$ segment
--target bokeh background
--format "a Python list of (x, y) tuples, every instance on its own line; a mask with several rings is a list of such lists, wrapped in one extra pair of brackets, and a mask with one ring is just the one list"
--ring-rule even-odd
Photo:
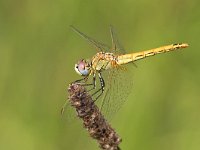
[(98, 149), (97, 143), (89, 137), (87, 132), (83, 129), (81, 120), (75, 118), (69, 121), (66, 114), (60, 116), (60, 110), (67, 97), (66, 89), (69, 83), (80, 78), (74, 71), (74, 64), (81, 58), (89, 58), (96, 52), (92, 47), (69, 28), (70, 25), (74, 25), (83, 32), (105, 43), (110, 45), (109, 27), (110, 23), (114, 26), (127, 52), (152, 48), (173, 43), (186, 42), (190, 44), (189, 48), (145, 59), (136, 63), (138, 67), (133, 69), (134, 87), (122, 109), (116, 114), (111, 123), (123, 139), (121, 146), (122, 150), (131, 150), (135, 149), (142, 150), (200, 150), (200, 144), (200, 50), (199, 38), (200, 34), (200, 0), (170, 0), (166, 1), (154, 0), (149, 1), (145, 0), (138, 1), (134, 0), (115, 1), (111, 0), (59, 0), (55, 1), (45, 0), (17, 0), (0, 0), (0, 150), (93, 150)]

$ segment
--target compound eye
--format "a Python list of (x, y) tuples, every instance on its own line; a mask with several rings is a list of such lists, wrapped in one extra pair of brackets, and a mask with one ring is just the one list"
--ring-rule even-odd
[(85, 66), (87, 66), (87, 63), (83, 60), (81, 61), (77, 64), (75, 64), (75, 70), (79, 75), (83, 76), (87, 76), (90, 72), (89, 68)]

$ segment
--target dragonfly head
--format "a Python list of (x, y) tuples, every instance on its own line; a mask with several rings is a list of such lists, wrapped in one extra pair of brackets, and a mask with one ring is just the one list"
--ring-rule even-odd
[(82, 76), (86, 76), (89, 75), (91, 71), (91, 67), (90, 62), (84, 59), (80, 60), (76, 65), (75, 63), (75, 70), (78, 74)]

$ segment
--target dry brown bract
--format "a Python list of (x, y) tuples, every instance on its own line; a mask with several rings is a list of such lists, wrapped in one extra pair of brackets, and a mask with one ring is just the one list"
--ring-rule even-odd
[(101, 149), (110, 150), (119, 150), (121, 149), (117, 146), (121, 143), (121, 138), (116, 134), (115, 130), (111, 127), (103, 116), (98, 108), (95, 104), (88, 92), (86, 91), (85, 87), (77, 83), (74, 83), (70, 84), (68, 89), (69, 95), (69, 100), (72, 106), (76, 109), (77, 115), (77, 116), (83, 120), (84, 129), (85, 127), (89, 133), (91, 137), (97, 140)]

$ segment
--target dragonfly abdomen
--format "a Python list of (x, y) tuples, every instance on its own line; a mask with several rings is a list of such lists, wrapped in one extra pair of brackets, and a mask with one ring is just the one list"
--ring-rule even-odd
[(135, 53), (127, 54), (118, 56), (117, 59), (117, 64), (119, 65), (124, 64), (128, 64), (126, 63), (132, 62), (137, 60), (142, 59), (146, 57), (153, 56), (157, 54), (159, 54), (172, 51), (182, 48), (184, 48), (188, 47), (188, 44), (184, 43), (180, 43), (182, 44), (173, 44), (165, 46), (164, 46), (157, 48), (148, 50)]

